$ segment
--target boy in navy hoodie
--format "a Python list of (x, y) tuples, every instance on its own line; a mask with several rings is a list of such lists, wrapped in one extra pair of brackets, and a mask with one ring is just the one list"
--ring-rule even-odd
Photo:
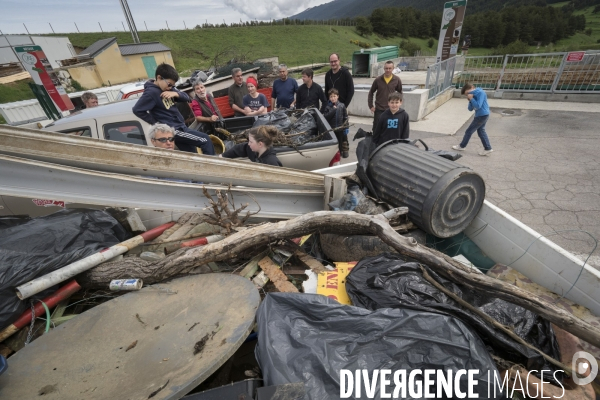
[(409, 117), (405, 110), (400, 108), (402, 104), (403, 97), (401, 93), (395, 92), (388, 95), (388, 108), (381, 115), (373, 133), (372, 146), (376, 147), (390, 140), (397, 139), (409, 139)]
[(473, 133), (477, 131), (479, 137), (483, 145), (484, 150), (478, 154), (482, 156), (487, 156), (493, 151), (489, 139), (485, 130), (485, 126), (489, 118), (490, 113), (486, 94), (481, 88), (477, 88), (473, 85), (467, 82), (461, 89), (462, 96), (466, 94), (469, 102), (468, 106), (468, 110), (471, 111), (475, 110), (475, 118), (465, 132), (463, 139), (459, 145), (452, 146), (453, 149), (463, 151), (466, 147)]
[(144, 86), (144, 91), (142, 95), (134, 106), (132, 111), (136, 116), (150, 124), (163, 123), (175, 129), (175, 144), (180, 150), (189, 152), (196, 153), (198, 147), (201, 148), (203, 154), (210, 155), (214, 155), (215, 153), (212, 142), (207, 134), (190, 129), (185, 125), (184, 118), (176, 107), (175, 102), (190, 102), (188, 95), (176, 89), (175, 84), (179, 77), (175, 68), (170, 65), (163, 63), (158, 66), (155, 73), (155, 80), (148, 80)]

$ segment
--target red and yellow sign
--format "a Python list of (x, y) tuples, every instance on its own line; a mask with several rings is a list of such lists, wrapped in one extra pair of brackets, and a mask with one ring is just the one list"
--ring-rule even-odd
[(317, 293), (331, 298), (342, 304), (352, 305), (351, 301), (346, 291), (345, 285), (347, 276), (357, 263), (358, 262), (335, 262), (336, 269), (331, 271), (322, 272), (318, 274), (317, 283)]

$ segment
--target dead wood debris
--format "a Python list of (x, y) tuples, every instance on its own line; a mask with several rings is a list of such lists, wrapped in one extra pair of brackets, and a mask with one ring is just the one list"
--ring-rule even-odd
[(240, 214), (248, 207), (248, 203), (241, 204), (239, 208), (235, 209), (235, 203), (233, 194), (231, 190), (231, 185), (224, 195), (220, 190), (215, 190), (216, 201), (204, 186), (203, 188), (203, 194), (208, 199), (210, 204), (208, 208), (213, 211), (203, 215), (204, 221), (214, 225), (218, 225), (226, 230), (226, 234), (230, 234), (234, 228), (243, 226), (250, 217), (257, 214), (261, 211), (260, 205), (257, 203), (259, 210), (255, 212), (247, 211), (245, 216), (240, 218)]
[(197, 322), (193, 324), (188, 330), (188, 332), (192, 330), (195, 326), (199, 324), (199, 322)]
[(297, 293), (298, 289), (290, 282), (289, 282), (287, 277), (281, 270), (278, 265), (273, 262), (270, 257), (266, 257), (258, 262), (260, 267), (265, 273), (273, 283), (280, 292)]

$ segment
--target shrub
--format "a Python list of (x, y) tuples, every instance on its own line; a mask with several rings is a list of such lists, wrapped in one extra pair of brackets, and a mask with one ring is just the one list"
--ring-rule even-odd
[(412, 57), (416, 52), (421, 50), (421, 46), (408, 40), (402, 40), (399, 45), (399, 47), (402, 51), (402, 55)]
[(491, 55), (496, 55), (517, 54), (524, 54), (529, 53), (529, 46), (525, 43), (519, 40), (511, 43), (505, 46), (502, 45), (492, 49)]
[(587, 28), (584, 32), (587, 36), (591, 36), (593, 31), (592, 32), (592, 28)]
[(71, 79), (71, 85), (76, 92), (83, 91), (86, 89), (84, 88), (83, 88), (79, 82), (74, 79)]
[(381, 44), (378, 42), (374, 42), (375, 47), (381, 47)]
[(373, 27), (369, 19), (365, 17), (357, 17), (355, 20), (356, 26), (356, 30), (359, 35), (365, 37), (372, 34), (373, 32)]
[(336, 33), (338, 33), (338, 32), (335, 28), (331, 28), (332, 31)]
[(429, 48), (433, 48), (435, 42), (433, 38), (429, 38), (429, 40), (428, 40), (427, 44)]

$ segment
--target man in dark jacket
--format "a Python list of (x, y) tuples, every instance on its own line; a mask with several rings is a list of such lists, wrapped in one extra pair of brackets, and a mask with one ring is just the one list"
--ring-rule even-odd
[[(392, 61), (387, 61), (384, 65), (384, 74), (378, 77), (374, 80), (371, 88), (368, 94), (368, 106), (372, 113), (374, 113), (373, 130), (374, 131), (381, 115), (388, 107), (388, 98), (390, 94), (395, 92), (402, 93), (402, 83), (399, 77), (398, 77), (393, 74), (394, 64)], [(375, 92), (375, 103), (373, 103), (373, 99)]]
[(327, 103), (322, 87), (313, 81), (314, 71), (310, 68), (306, 68), (302, 70), (302, 79), (304, 83), (300, 86), (296, 95), (296, 109), (318, 108), (322, 113)]
[(347, 110), (354, 95), (354, 84), (353, 79), (348, 69), (341, 66), (339, 55), (335, 53), (330, 55), (329, 60), (331, 68), (325, 75), (325, 92), (329, 93), (329, 89), (336, 88), (339, 94), (339, 101), (343, 103)]
[(175, 83), (180, 78), (175, 68), (170, 65), (163, 63), (157, 67), (155, 74), (156, 79), (147, 81), (144, 86), (144, 92), (132, 109), (133, 113), (138, 117), (152, 125), (159, 123), (165, 124), (175, 129), (175, 143), (179, 150), (196, 153), (198, 147), (202, 150), (203, 154), (211, 155), (215, 154), (214, 148), (212, 142), (206, 133), (196, 131), (191, 129), (186, 126), (182, 115), (176, 106), (174, 102), (190, 102), (189, 96), (175, 88)]

